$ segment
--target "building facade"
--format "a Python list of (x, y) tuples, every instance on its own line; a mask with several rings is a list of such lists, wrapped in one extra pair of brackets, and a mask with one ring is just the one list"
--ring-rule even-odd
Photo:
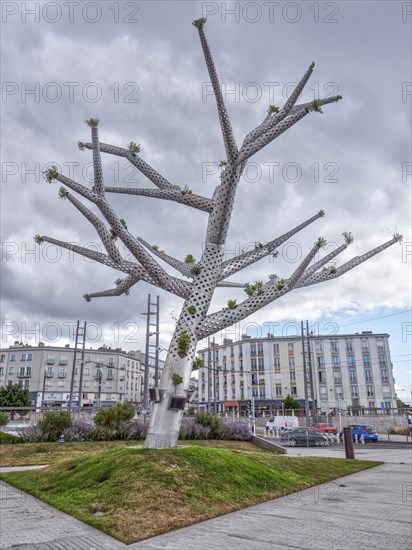
[(301, 337), (280, 337), (254, 338), (246, 337), (236, 342), (226, 339), (220, 344), (197, 352), (206, 366), (199, 371), (199, 407), (203, 409), (244, 413), (250, 408), (252, 399), (256, 411), (272, 414), (282, 410), (282, 402), (289, 393), (303, 409), (305, 405), (305, 384), (303, 346), (305, 350), (306, 376), (306, 387), (309, 404), (318, 410), (343, 409), (356, 414), (364, 409), (375, 410), (379, 409), (386, 410), (396, 408), (396, 396), (394, 386), (393, 367), (391, 363), (388, 334), (374, 334), (369, 331), (355, 334), (324, 336), (309, 336), (302, 345)]
[[(66, 408), (69, 404), (71, 387), (72, 389), (72, 403), (77, 405), (80, 396), (82, 409), (86, 409), (98, 406), (109, 406), (127, 401), (140, 405), (143, 400), (143, 385), (145, 366), (145, 356), (139, 351), (125, 351), (104, 346), (97, 349), (85, 349), (83, 367), (81, 361), (81, 352), (77, 351), (76, 360), (74, 364), (75, 349), (68, 344), (64, 347), (46, 346), (42, 343), (35, 347), (16, 342), (15, 344), (0, 350), (0, 386), (18, 383), (29, 389), (33, 405), (46, 408)], [(154, 385), (154, 362), (150, 359), (148, 368), (149, 386)], [(159, 361), (160, 371), (164, 362)]]

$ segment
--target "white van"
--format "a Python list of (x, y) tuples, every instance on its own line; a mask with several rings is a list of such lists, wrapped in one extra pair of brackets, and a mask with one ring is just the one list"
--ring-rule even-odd
[(266, 430), (272, 431), (277, 430), (279, 431), (283, 429), (295, 428), (299, 426), (298, 417), (294, 416), (276, 416), (269, 419), (266, 423)]

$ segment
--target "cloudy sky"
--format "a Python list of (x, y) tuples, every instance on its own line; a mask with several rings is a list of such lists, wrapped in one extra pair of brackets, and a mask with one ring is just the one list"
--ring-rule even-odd
[[(196, 29), (190, 24), (193, 19), (207, 15), (206, 30), (238, 142), (264, 118), (269, 103), (281, 106), (313, 60), (317, 66), (299, 102), (340, 94), (344, 101), (324, 107), (324, 114), (311, 114), (251, 159), (239, 188), (227, 244), (228, 256), (273, 239), (324, 208), (326, 215), (282, 246), (277, 260), (265, 260), (233, 278), (244, 283), (266, 278), (269, 272), (288, 277), (319, 234), (333, 246), (342, 242), (342, 231), (352, 231), (356, 242), (338, 259), (341, 263), (390, 239), (395, 231), (404, 235), (403, 245), (397, 244), (336, 281), (299, 290), (281, 299), (225, 334), (236, 338), (243, 332), (292, 334), (300, 320), (308, 319), (316, 333), (375, 331), (390, 333), (396, 384), (410, 394), (412, 322), (410, 314), (412, 245), (411, 226), (411, 9), (410, 2), (126, 2), (2, 2), (2, 263), (2, 347), (16, 340), (67, 343), (77, 319), (89, 321), (91, 345), (100, 342), (127, 349), (144, 348), (144, 316), (148, 292), (161, 295), (161, 346), (166, 347), (182, 300), (141, 283), (132, 289), (131, 296), (84, 301), (82, 294), (112, 288), (117, 272), (46, 244), (37, 248), (32, 237), (37, 233), (89, 247), (100, 245), (93, 227), (68, 202), (58, 199), (59, 183), (47, 184), (40, 174), (51, 163), (81, 183), (91, 186), (90, 151), (78, 151), (77, 141), (89, 141), (89, 129), (83, 122), (90, 117), (100, 118), (100, 140), (124, 147), (132, 140), (142, 146), (141, 156), (171, 182), (210, 197), (218, 181), (217, 164), (225, 158), (216, 111)], [(112, 203), (132, 232), (180, 259), (190, 253), (200, 258), (207, 220), (205, 214), (174, 203), (115, 194)], [(148, 181), (120, 159), (104, 157), (105, 184), (151, 187)], [(243, 290), (217, 290), (211, 310), (217, 310), (230, 298), (242, 299)]]

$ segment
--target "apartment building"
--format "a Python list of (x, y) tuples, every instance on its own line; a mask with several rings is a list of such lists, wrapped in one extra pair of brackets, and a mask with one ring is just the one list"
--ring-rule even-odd
[[(305, 404), (305, 384), (302, 341), (300, 337), (276, 337), (270, 334), (265, 338), (244, 337), (241, 341), (224, 340), (223, 344), (201, 350), (197, 353), (206, 366), (199, 371), (199, 406), (203, 409), (213, 408), (215, 400), (219, 411), (247, 412), (253, 396), (255, 410), (271, 414), (282, 409), (282, 401), (289, 393), (303, 408)], [(361, 333), (329, 336), (312, 336), (305, 340), (306, 384), (309, 403), (314, 400), (316, 409), (332, 409), (339, 408), (357, 413), (363, 409), (382, 410), (396, 408), (396, 396), (394, 386), (393, 367), (391, 363), (388, 334), (376, 334), (366, 331)]]
[[(17, 383), (29, 389), (33, 405), (37, 407), (43, 406), (47, 408), (64, 408), (68, 406), (72, 388), (72, 402), (77, 404), (80, 395), (81, 407), (85, 409), (98, 405), (108, 406), (127, 401), (139, 404), (143, 402), (143, 385), (145, 362), (140, 350), (126, 352), (119, 348), (114, 349), (104, 346), (94, 349), (90, 348), (85, 350), (83, 365), (81, 369), (81, 353), (77, 352), (75, 364), (74, 361), (75, 349), (68, 344), (64, 347), (49, 346), (39, 343), (37, 347), (17, 342), (5, 349), (0, 349), (0, 386)], [(154, 385), (154, 362), (150, 360), (148, 368), (149, 386)], [(159, 361), (159, 369), (163, 367), (163, 362)]]

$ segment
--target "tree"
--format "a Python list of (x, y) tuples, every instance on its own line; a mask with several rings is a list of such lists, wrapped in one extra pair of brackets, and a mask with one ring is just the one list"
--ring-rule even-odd
[[(29, 390), (25, 388), (19, 384), (11, 384), (9, 385), (0, 387), (0, 407), (10, 407), (14, 408), (23, 407), (29, 407), (32, 405), (31, 400), (29, 396)], [(22, 411), (16, 411), (20, 414), (26, 414), (26, 410), (22, 413)]]
[[(83, 295), (88, 302), (95, 298), (128, 294), (131, 287), (142, 280), (181, 297), (184, 302), (169, 348), (160, 384), (161, 400), (154, 405), (145, 447), (170, 447), (176, 445), (197, 345), (198, 341), (242, 320), (295, 289), (335, 279), (400, 240), (401, 236), (397, 235), (384, 244), (335, 268), (324, 268), (326, 264), (349, 246), (353, 240), (351, 233), (345, 232), (343, 245), (310, 266), (315, 256), (327, 242), (319, 236), (308, 254), (289, 278), (271, 276), (268, 281), (242, 284), (228, 281), (229, 277), (267, 256), (276, 254), (276, 249), (288, 239), (324, 215), (323, 209), (291, 230), (265, 243), (258, 243), (254, 250), (244, 253), (233, 259), (224, 260), (224, 248), (238, 184), (246, 163), (251, 157), (309, 114), (322, 112), (322, 106), (341, 100), (341, 95), (301, 104), (296, 103), (315, 66), (311, 64), (283, 107), (270, 106), (261, 124), (247, 134), (241, 146), (237, 145), (223, 98), (221, 87), (204, 31), (206, 19), (202, 18), (192, 22), (198, 31), (209, 75), (215, 96), (225, 151), (226, 160), (221, 162), (221, 181), (210, 198), (193, 193), (190, 188), (173, 185), (141, 158), (139, 145), (132, 141), (126, 148), (100, 142), (98, 129), (99, 119), (86, 120), (91, 132), (91, 142), (78, 144), (81, 150), (88, 149), (93, 151), (94, 185), (89, 188), (59, 173), (55, 167), (46, 171), (45, 177), (48, 182), (56, 180), (63, 184), (59, 191), (60, 197), (69, 201), (95, 228), (107, 252), (104, 254), (45, 236), (35, 235), (36, 243), (47, 242), (67, 249), (125, 273), (125, 278), (116, 280), (114, 288)], [(151, 245), (130, 231), (125, 220), (118, 217), (106, 197), (111, 193), (148, 197), (176, 202), (196, 209), (208, 215), (208, 224), (201, 257), (199, 261), (185, 251), (180, 260)], [(126, 159), (152, 182), (156, 188), (105, 187), (101, 159), (102, 152)], [(215, 288), (221, 287), (244, 288), (248, 297), (239, 303), (233, 300), (223, 310), (208, 314)], [(76, 198), (73, 191), (96, 206), (106, 223)], [(125, 260), (114, 243), (118, 239), (123, 243), (135, 261)], [(170, 275), (156, 259), (162, 260), (181, 273), (186, 279)]]
[(283, 401), (283, 403), (285, 410), (290, 410), (299, 411), (301, 408), (301, 406), (298, 401), (297, 401), (289, 394), (287, 394), (287, 395)]

